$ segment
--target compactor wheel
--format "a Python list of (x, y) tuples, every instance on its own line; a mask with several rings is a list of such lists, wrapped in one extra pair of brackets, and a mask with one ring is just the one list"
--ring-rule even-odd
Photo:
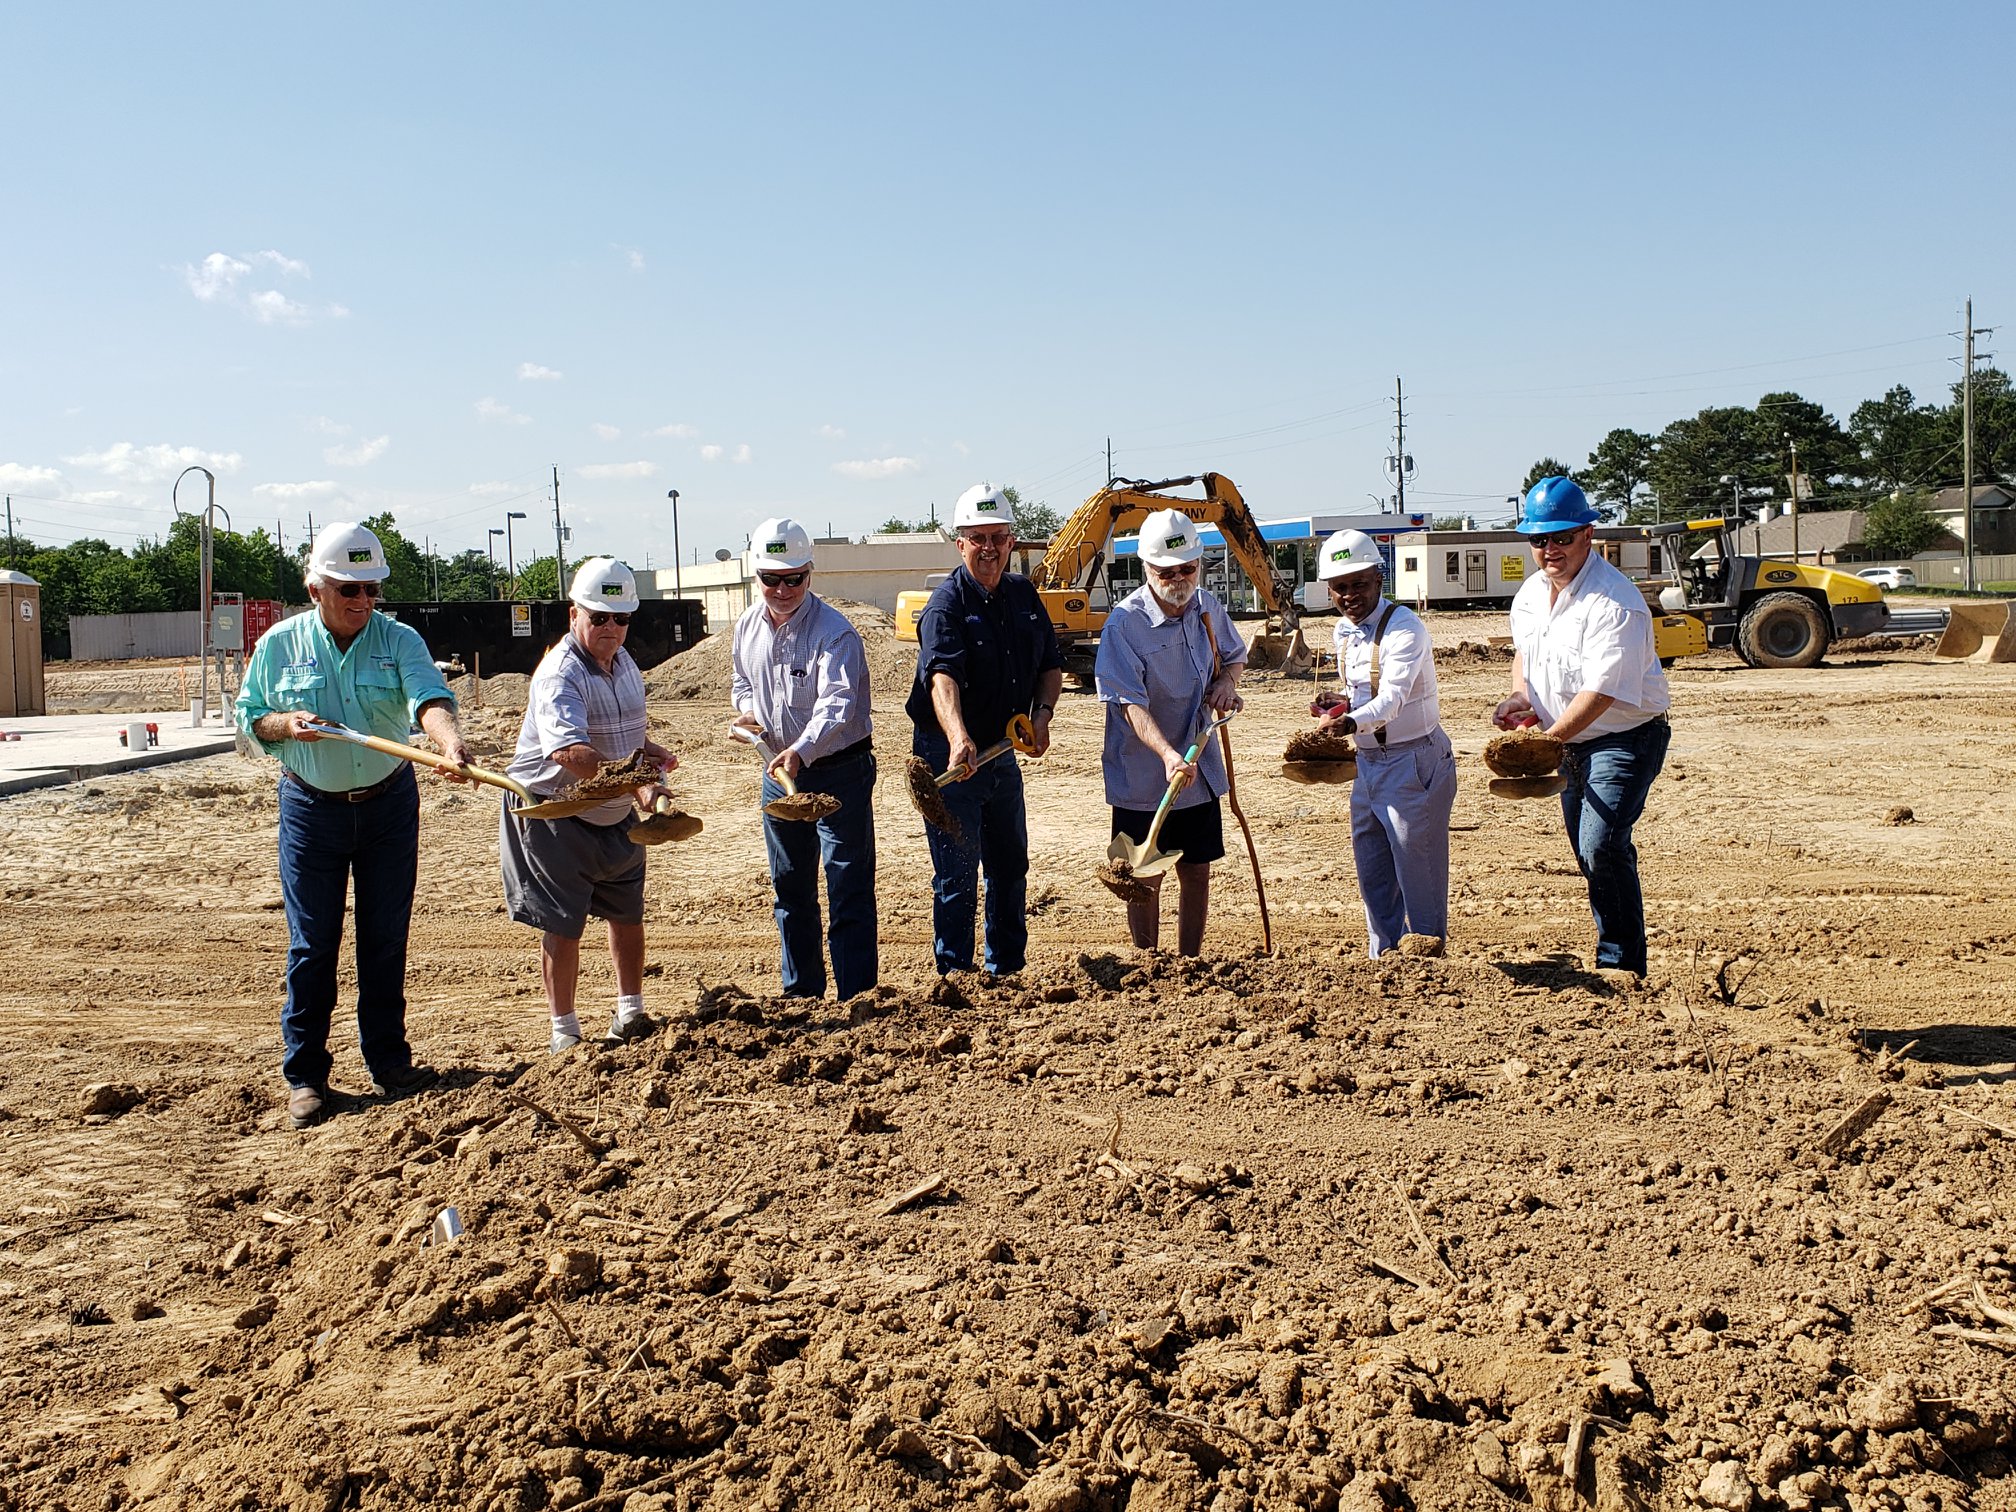
[(1798, 593), (1780, 592), (1761, 597), (1745, 615), (1737, 632), (1738, 653), (1752, 666), (1767, 668), (1809, 668), (1820, 662), (1831, 639), (1826, 619), (1810, 600)]

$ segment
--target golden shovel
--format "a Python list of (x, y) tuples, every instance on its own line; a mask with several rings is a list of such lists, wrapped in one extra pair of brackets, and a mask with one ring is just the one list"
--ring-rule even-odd
[(963, 841), (959, 826), (940, 796), (943, 788), (971, 776), (981, 767), (1012, 750), (1031, 756), (1037, 755), (1033, 722), (1025, 713), (1010, 717), (1004, 738), (978, 753), (970, 764), (949, 768), (944, 774), (933, 774), (925, 760), (914, 755), (909, 758), (907, 768), (908, 789), (913, 805), (928, 823), (953, 837), (955, 841)]
[[(1124, 898), (1132, 899), (1128, 885), (1143, 878), (1159, 876), (1180, 860), (1183, 854), (1180, 850), (1164, 853), (1157, 850), (1157, 841), (1174, 799), (1188, 780), (1180, 773), (1169, 784), (1152, 820), (1146, 838), (1138, 844), (1123, 834), (1114, 836), (1109, 845), (1106, 864), (1099, 869), (1100, 880)], [(1230, 713), (1215, 718), (1204, 727), (1182, 758), (1186, 765), (1193, 763), (1214, 732), (1232, 718)]]
[(520, 805), (508, 811), (518, 819), (556, 819), (580, 814), (609, 800), (605, 798), (540, 800), (528, 787), (505, 775), (447, 759), (443, 755), (360, 732), (332, 722), (317, 720), (309, 727), (317, 736), (342, 740), (420, 765), (453, 772), (473, 781), (502, 789), (520, 798)]
[(650, 813), (630, 828), (628, 837), (633, 844), (647, 846), (683, 841), (701, 833), (704, 826), (700, 817), (682, 812), (673, 812), (671, 796), (662, 794), (655, 800)]
[[(763, 805), (765, 815), (783, 821), (808, 822), (820, 820), (838, 811), (841, 805), (838, 799), (826, 793), (800, 793), (793, 777), (778, 768), (769, 772), (785, 791), (783, 796)], [(729, 731), (731, 737), (755, 746), (764, 756), (767, 770), (777, 755), (763, 736), (739, 724), (730, 724)]]

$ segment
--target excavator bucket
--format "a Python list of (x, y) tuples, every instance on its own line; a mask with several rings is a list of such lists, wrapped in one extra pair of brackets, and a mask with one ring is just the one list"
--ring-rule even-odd
[(1298, 626), (1288, 634), (1264, 633), (1254, 637), (1249, 647), (1248, 666), (1253, 670), (1298, 674), (1309, 670), (1314, 662), (1301, 628)]
[(1935, 657), (1990, 663), (2016, 662), (2016, 606), (2008, 602), (1956, 603), (1950, 607), (1946, 628), (1933, 651)]

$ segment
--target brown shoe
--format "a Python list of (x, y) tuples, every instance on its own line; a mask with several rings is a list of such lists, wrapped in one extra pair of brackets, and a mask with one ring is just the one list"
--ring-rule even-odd
[(299, 1086), (291, 1089), (288, 1098), (287, 1109), (291, 1127), (297, 1130), (309, 1128), (319, 1122), (325, 1113), (329, 1095), (326, 1086)]

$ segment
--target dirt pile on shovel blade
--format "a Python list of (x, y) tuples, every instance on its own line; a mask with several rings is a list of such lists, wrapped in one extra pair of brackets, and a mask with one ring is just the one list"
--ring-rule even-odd
[(828, 794), (815, 792), (800, 792), (783, 796), (764, 805), (764, 812), (774, 818), (793, 821), (816, 821), (837, 812), (841, 805), (839, 800)]
[(910, 798), (921, 817), (930, 825), (951, 836), (955, 842), (963, 844), (963, 834), (960, 826), (945, 804), (942, 792), (928, 763), (914, 754), (907, 761), (906, 774)]
[(1287, 762), (1342, 762), (1355, 760), (1355, 749), (1350, 737), (1328, 730), (1301, 731), (1290, 737), (1284, 748), (1282, 759)]
[(1098, 868), (1095, 874), (1098, 880), (1123, 901), (1129, 903), (1148, 903), (1155, 900), (1156, 892), (1141, 881), (1135, 879), (1131, 862), (1110, 859)]
[(1492, 738), (1485, 746), (1483, 756), (1486, 765), (1492, 773), (1501, 778), (1521, 778), (1545, 776), (1556, 771), (1562, 758), (1562, 741), (1532, 728), (1500, 734)]
[(612, 798), (632, 792), (638, 787), (657, 780), (661, 769), (639, 748), (624, 760), (602, 762), (595, 774), (554, 795), (552, 801), (569, 801)]

